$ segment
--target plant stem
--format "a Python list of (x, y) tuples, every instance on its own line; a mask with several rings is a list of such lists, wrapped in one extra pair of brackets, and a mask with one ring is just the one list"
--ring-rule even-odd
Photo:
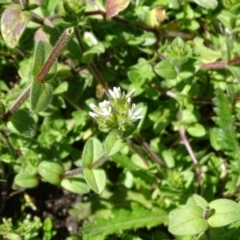
[(7, 122), (9, 119), (18, 109), (28, 97), (30, 93), (31, 87), (31, 85), (29, 85), (21, 94), (16, 100), (10, 108), (5, 114), (3, 117), (3, 121)]
[(83, 172), (83, 168), (76, 168), (78, 169), (74, 169), (67, 172), (62, 176), (62, 179), (74, 176), (75, 175), (81, 174)]
[[(105, 80), (103, 76), (99, 70), (98, 69), (94, 62), (90, 63), (87, 66), (90, 71), (101, 85), (102, 85), (108, 95), (108, 88)], [(83, 53), (85, 49), (84, 44), (82, 40), (80, 32), (78, 27), (76, 25), (75, 30), (76, 38), (77, 38), (80, 49), (82, 52)]]
[(143, 140), (140, 136), (137, 140), (144, 149), (156, 163), (158, 163), (162, 168), (166, 168), (166, 166), (164, 162), (154, 153), (147, 143), (148, 142), (143, 141)]
[(149, 163), (148, 162), (145, 158), (138, 150), (134, 145), (132, 141), (131, 140), (127, 138), (128, 139), (126, 139), (128, 144), (134, 151), (142, 160), (143, 162), (146, 166), (147, 167), (149, 167)]
[[(108, 157), (108, 155), (107, 154), (103, 154), (100, 158), (93, 162), (88, 168), (89, 169), (94, 169), (98, 167), (103, 164), (103, 163), (107, 161)], [(76, 168), (78, 169), (74, 169), (67, 172), (62, 176), (62, 179), (74, 176), (82, 173), (84, 168)]]
[(186, 135), (185, 128), (183, 127), (181, 127), (179, 131), (181, 138), (191, 158), (195, 166), (197, 166), (196, 171), (195, 169), (196, 173), (198, 189), (198, 193), (200, 194), (201, 182), (201, 168), (200, 170), (199, 165), (198, 160), (197, 160), (193, 151)]
[(107, 161), (108, 157), (108, 156), (105, 152), (99, 159), (95, 161), (87, 168), (92, 169), (93, 169), (98, 167), (103, 164), (103, 163)]
[[(53, 49), (37, 77), (40, 82), (44, 81), (50, 69), (54, 62), (58, 57), (70, 39), (73, 32), (73, 28), (69, 28), (65, 30), (56, 44)], [(21, 94), (15, 101), (8, 111), (4, 114), (3, 119), (3, 121), (7, 122), (10, 118), (18, 109), (28, 97), (30, 95), (31, 85), (29, 85)]]
[(74, 32), (73, 28), (69, 28), (65, 30), (54, 47), (48, 58), (44, 64), (40, 72), (37, 77), (37, 78), (40, 82), (44, 82), (45, 79), (47, 75), (55, 60), (57, 59), (71, 37), (72, 33)]

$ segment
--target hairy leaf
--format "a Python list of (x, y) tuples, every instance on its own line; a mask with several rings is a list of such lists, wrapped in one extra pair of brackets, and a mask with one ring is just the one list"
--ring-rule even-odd
[(48, 107), (51, 102), (52, 98), (53, 91), (52, 89), (52, 85), (48, 83), (43, 83), (39, 82), (36, 78), (33, 78), (30, 96), (31, 104), (31, 110), (36, 113), (43, 111)]
[(130, 211), (123, 209), (114, 209), (112, 212), (112, 217), (109, 219), (99, 219), (92, 224), (85, 224), (82, 229), (84, 235), (90, 237), (94, 238), (100, 235), (108, 235), (113, 233), (118, 232), (124, 231), (130, 229), (137, 229), (143, 227), (147, 227), (148, 229), (166, 222), (167, 220), (167, 213), (163, 210), (159, 208), (155, 208), (151, 210), (148, 210), (136, 204), (132, 204), (132, 210)]
[(219, 140), (219, 144), (228, 156), (230, 156), (235, 159), (240, 160), (240, 155), (239, 146), (237, 140), (237, 136), (236, 129), (233, 122), (232, 109), (230, 102), (227, 97), (222, 90), (218, 89), (217, 91), (216, 89), (216, 96), (213, 100), (216, 106), (214, 109), (217, 115), (218, 116), (214, 118), (214, 120), (219, 127), (219, 129), (215, 130), (215, 134), (217, 134)]

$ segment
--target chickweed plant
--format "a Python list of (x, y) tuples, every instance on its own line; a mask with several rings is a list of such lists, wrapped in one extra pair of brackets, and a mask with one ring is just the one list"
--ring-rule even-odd
[[(73, 216), (80, 227), (76, 232), (69, 232), (67, 239), (109, 239), (144, 240), (174, 239), (185, 240), (198, 239), (202, 240), (239, 239), (240, 229), (240, 207), (239, 203), (240, 169), (239, 127), (240, 123), (240, 34), (240, 2), (235, 0), (61, 0), (1, 0), (0, 79), (0, 175), (1, 192), (0, 209), (4, 214), (6, 205), (13, 194), (22, 193), (27, 197), (21, 207), (21, 217), (13, 212), (10, 218), (3, 217), (0, 227), (0, 234), (7, 239), (61, 239), (50, 218), (41, 219), (35, 214), (39, 208), (37, 198), (34, 204), (27, 192), (31, 189), (39, 190), (46, 183), (66, 192), (81, 195), (81, 200), (73, 203), (68, 215)], [(26, 210), (30, 207), (34, 208), (30, 215)]]

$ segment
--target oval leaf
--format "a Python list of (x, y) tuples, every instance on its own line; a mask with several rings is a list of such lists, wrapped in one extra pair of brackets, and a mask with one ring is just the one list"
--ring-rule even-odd
[(130, 0), (106, 0), (106, 6), (105, 4), (106, 13), (106, 17), (109, 18), (115, 16), (121, 11), (128, 7), (128, 6), (130, 2)]
[(63, 179), (61, 182), (61, 186), (71, 192), (78, 194), (85, 194), (89, 192), (89, 187), (84, 179), (83, 175), (76, 175), (76, 176), (69, 178)]
[(36, 175), (31, 175), (27, 172), (21, 172), (17, 174), (14, 179), (14, 183), (20, 187), (27, 188), (33, 188), (37, 186), (39, 182), (39, 181)]
[(106, 176), (105, 172), (101, 169), (93, 169), (91, 170), (87, 168), (86, 167), (83, 171), (84, 176), (86, 181), (91, 189), (98, 194), (99, 194), (104, 190), (106, 183)]
[(104, 154), (104, 150), (102, 145), (100, 141), (98, 139), (94, 138), (90, 138), (86, 143), (83, 150), (82, 159), (82, 163), (83, 167), (89, 167), (93, 162), (97, 160)]
[(172, 234), (179, 235), (193, 235), (198, 234), (207, 230), (208, 228), (208, 224), (206, 220), (202, 218), (203, 213), (203, 209), (199, 207), (195, 206), (188, 206), (188, 207), (176, 209), (170, 212), (169, 217), (169, 230)]
[(175, 79), (177, 77), (177, 73), (174, 67), (170, 62), (169, 60), (164, 60), (160, 62), (155, 66), (155, 68), (154, 69), (156, 73), (160, 76), (165, 79)]
[(31, 17), (31, 13), (27, 11), (22, 11), (20, 5), (13, 4), (6, 9), (4, 11), (1, 18), (1, 32), (4, 40), (9, 47), (13, 48), (17, 45), (20, 38), (25, 29), (27, 24), (29, 21)]
[(62, 175), (64, 171), (62, 166), (58, 163), (56, 162), (44, 161), (39, 164), (38, 169), (39, 174), (41, 175), (43, 179), (52, 184), (59, 185), (61, 181), (61, 175)]
[(35, 77), (32, 82), (31, 90), (30, 94), (30, 98), (31, 110), (36, 113), (43, 111), (48, 107), (51, 102), (52, 97), (53, 93), (52, 85), (51, 85), (47, 83), (43, 83), (39, 82)]
[[(44, 64), (48, 58), (53, 49), (51, 45), (49, 43), (39, 40), (41, 41), (38, 41), (35, 47), (34, 52), (32, 63), (32, 68), (31, 73), (36, 79)], [(56, 74), (57, 68), (57, 61), (55, 61), (47, 75), (45, 81), (52, 79)]]
[(207, 221), (211, 227), (220, 227), (228, 225), (236, 221), (239, 221), (240, 219), (240, 205), (237, 203), (231, 200), (225, 199), (217, 199), (219, 200), (215, 200), (210, 203), (209, 206), (212, 210), (211, 212), (213, 212), (212, 216), (209, 217)]
[(215, 9), (218, 5), (218, 1), (216, 0), (193, 0), (193, 2), (194, 2), (200, 6), (207, 9)]
[(35, 134), (36, 125), (34, 120), (30, 114), (26, 111), (22, 110), (19, 110), (14, 113), (14, 114), (10, 119), (7, 124), (7, 126), (9, 129), (11, 131), (18, 134), (23, 136), (29, 138), (33, 137)]
[(104, 142), (104, 147), (107, 154), (109, 156), (113, 155), (119, 151), (125, 146), (125, 142), (121, 139), (119, 139), (115, 133), (110, 133), (107, 137)]

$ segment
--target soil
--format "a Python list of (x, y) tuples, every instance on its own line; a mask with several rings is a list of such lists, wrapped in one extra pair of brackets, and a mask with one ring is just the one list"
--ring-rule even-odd
[[(24, 212), (29, 213), (33, 216), (39, 216), (43, 221), (46, 217), (50, 217), (52, 220), (54, 229), (57, 233), (53, 239), (63, 240), (67, 237), (72, 234), (80, 235), (79, 229), (79, 225), (73, 216), (69, 215), (69, 211), (73, 206), (77, 202), (81, 201), (81, 196), (76, 194), (70, 193), (47, 183), (42, 182), (37, 188), (30, 190), (26, 190), (25, 193), (26, 193), (35, 200), (35, 204), (37, 209), (35, 211), (29, 207)], [(7, 218), (20, 219), (17, 217), (21, 216), (21, 208), (23, 196), (23, 192), (15, 192), (12, 190), (8, 194), (5, 200), (5, 203), (2, 210), (1, 216)], [(2, 191), (2, 193), (6, 193), (6, 191)]]

